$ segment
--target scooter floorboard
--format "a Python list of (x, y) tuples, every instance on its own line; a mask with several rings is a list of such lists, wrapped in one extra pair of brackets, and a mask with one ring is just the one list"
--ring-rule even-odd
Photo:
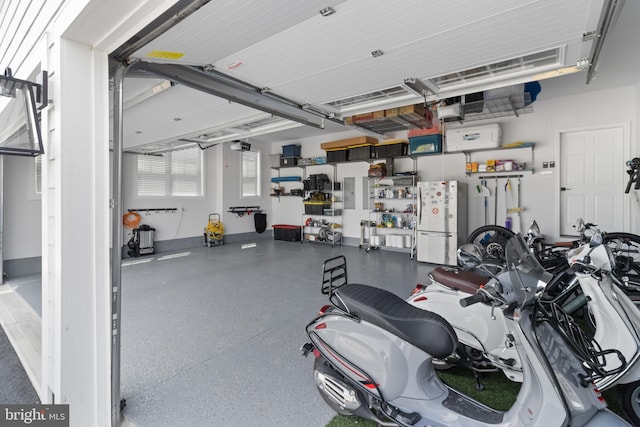
[(442, 402), (443, 406), (457, 413), (461, 414), (487, 424), (496, 424), (502, 422), (504, 417), (504, 413), (488, 407), (465, 396), (453, 389), (449, 388), (449, 392), (448, 397)]

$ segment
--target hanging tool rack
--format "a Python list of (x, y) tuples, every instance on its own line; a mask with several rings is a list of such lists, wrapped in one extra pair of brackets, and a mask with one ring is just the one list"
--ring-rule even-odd
[(144, 208), (140, 209), (128, 209), (128, 212), (134, 212), (159, 213), (170, 213), (177, 212), (179, 208)]
[(262, 212), (260, 208), (260, 206), (237, 206), (233, 207), (229, 207), (228, 211), (226, 211), (239, 216), (237, 217), (241, 217), (245, 215), (250, 215), (253, 213), (258, 213)]

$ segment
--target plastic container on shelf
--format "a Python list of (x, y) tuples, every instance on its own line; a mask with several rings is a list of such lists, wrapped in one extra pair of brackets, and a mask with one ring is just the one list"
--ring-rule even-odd
[(288, 145), (282, 146), (282, 156), (285, 157), (300, 157), (301, 155), (301, 145), (297, 144), (292, 144)]
[(363, 146), (350, 147), (348, 150), (348, 157), (349, 161), (368, 160), (373, 158), (373, 145), (361, 145)]
[(277, 168), (281, 166), (281, 154), (270, 154), (269, 156), (270, 162), (270, 166), (274, 168)]
[(280, 166), (283, 167), (296, 166), (298, 163), (298, 158), (296, 157), (281, 157), (280, 160)]
[(397, 142), (399, 143), (386, 144), (382, 144), (374, 146), (374, 152), (376, 158), (385, 158), (392, 157), (407, 156), (407, 148), (408, 144), (405, 142)]
[(348, 159), (348, 150), (346, 149), (336, 149), (332, 150), (327, 150), (326, 153), (327, 154), (326, 159), (328, 163), (347, 161)]
[(331, 207), (331, 201), (309, 201), (307, 202), (303, 202), (304, 206), (305, 214), (312, 215), (324, 215), (324, 209)]
[(272, 226), (274, 236), (274, 240), (293, 241), (301, 241), (301, 227), (296, 225), (278, 224)]
[(442, 134), (432, 134), (430, 135), (425, 135), (414, 137), (409, 138), (410, 151), (410, 155), (427, 155), (441, 153), (442, 151)]

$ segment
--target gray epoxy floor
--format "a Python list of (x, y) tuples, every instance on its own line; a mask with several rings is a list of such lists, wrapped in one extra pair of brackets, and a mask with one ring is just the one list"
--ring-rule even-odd
[[(406, 299), (417, 282), (424, 282), (432, 266), (410, 260), (407, 254), (379, 250), (369, 252), (353, 247), (276, 241), (261, 236), (254, 247), (243, 249), (241, 244), (227, 244), (213, 248), (199, 247), (183, 251), (124, 260), (122, 270), (122, 314), (121, 393), (128, 403), (124, 413), (131, 425), (139, 427), (179, 426), (295, 426), (324, 427), (335, 415), (322, 400), (315, 388), (311, 375), (313, 359), (300, 356), (299, 347), (308, 340), (303, 329), (327, 300), (320, 292), (322, 261), (341, 254), (346, 256), (350, 282), (371, 284), (391, 291)], [(39, 275), (12, 279), (12, 287), (40, 314), (41, 284)]]
[(366, 252), (354, 247), (335, 247), (314, 243), (295, 243), (260, 239), (255, 248), (241, 249), (240, 243), (208, 248), (193, 248), (187, 256), (161, 260), (163, 254), (156, 255), (151, 262), (122, 266), (122, 396), (127, 399), (126, 417), (135, 426), (325, 426), (334, 415), (321, 399), (314, 386), (311, 374), (313, 360), (300, 357), (299, 348), (307, 339), (303, 329), (327, 299), (320, 292), (321, 268), (323, 260), (339, 254), (347, 256), (349, 281), (376, 285), (406, 298), (417, 282), (424, 282), (432, 266), (411, 261), (406, 254), (383, 251)]

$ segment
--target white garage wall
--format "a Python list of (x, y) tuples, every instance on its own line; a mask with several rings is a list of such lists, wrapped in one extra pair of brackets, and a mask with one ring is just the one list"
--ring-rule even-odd
[[(503, 127), (503, 144), (518, 141), (536, 142), (533, 152), (534, 174), (526, 174), (521, 181), (521, 206), (525, 208), (520, 222), (524, 232), (532, 220), (536, 220), (545, 235), (552, 239), (559, 238), (556, 221), (559, 208), (558, 203), (557, 178), (559, 161), (556, 157), (557, 149), (557, 131), (562, 130), (631, 123), (631, 153), (639, 153), (635, 127), (638, 122), (637, 106), (640, 101), (640, 90), (637, 85), (556, 98), (545, 96), (543, 81), (543, 91), (534, 104), (534, 113), (513, 117), (467, 123), (468, 126), (499, 122)], [(474, 197), (471, 190), (479, 183), (477, 176), (468, 177), (465, 173), (465, 156), (461, 152), (441, 155), (427, 156), (418, 158), (418, 173), (422, 181), (446, 179), (464, 181), (469, 187), (469, 212), (468, 227), (470, 231), (484, 224), (484, 212), (483, 199)], [(356, 176), (357, 208), (361, 206), (361, 177), (366, 176), (368, 164), (364, 162), (344, 163), (338, 166), (339, 177)], [(292, 201), (273, 202), (274, 222), (301, 224), (301, 215), (292, 215), (291, 203), (301, 203), (292, 197)], [(346, 237), (359, 238), (359, 221), (368, 217), (366, 211), (357, 209), (345, 212), (343, 220), (343, 231)], [(302, 157), (325, 154), (319, 149), (319, 143), (352, 137), (352, 132), (302, 141)], [(529, 149), (517, 149), (498, 153), (491, 151), (474, 155), (473, 160), (484, 160), (492, 158), (511, 158), (515, 160), (531, 162)], [(504, 202), (505, 198), (504, 185), (506, 180), (498, 180), (498, 225), (504, 225), (505, 209)], [(556, 169), (542, 169), (542, 161), (556, 161)], [(400, 164), (396, 160), (396, 170), (408, 170), (412, 166)], [(494, 223), (493, 199), (490, 199), (490, 223)], [(626, 231), (637, 232), (639, 223), (634, 219), (631, 230)], [(493, 192), (495, 181), (491, 181), (487, 184)], [(278, 152), (280, 144), (274, 144), (273, 152)], [(621, 171), (625, 169), (624, 165), (620, 165)]]
[(40, 257), (42, 228), (41, 213), (41, 196), (35, 193), (35, 162), (33, 157), (4, 156), (4, 204), (5, 204), (3, 257), (4, 261)]
[[(130, 209), (149, 209), (176, 208), (177, 212), (166, 212), (161, 210), (148, 212), (140, 212), (141, 218), (140, 224), (146, 224), (156, 229), (155, 236), (156, 241), (178, 240), (198, 236), (202, 236), (203, 230), (207, 222), (206, 212), (220, 209), (215, 197), (215, 171), (219, 156), (214, 148), (203, 152), (205, 165), (205, 183), (204, 187), (205, 197), (137, 197), (137, 155), (131, 154), (123, 154), (123, 208), (124, 212)], [(125, 228), (123, 238), (124, 245), (131, 238), (131, 231)]]
[(262, 181), (260, 197), (242, 197), (240, 184), (241, 174), (241, 152), (229, 150), (230, 144), (224, 144), (219, 147), (222, 153), (222, 161), (218, 166), (218, 172), (221, 176), (221, 180), (218, 184), (222, 198), (220, 209), (214, 212), (221, 213), (225, 229), (225, 235), (242, 235), (249, 233), (246, 237), (252, 237), (255, 232), (254, 215), (239, 216), (226, 211), (231, 207), (246, 206), (259, 206), (261, 210), (267, 214), (267, 229), (272, 225), (271, 200), (269, 193), (270, 170), (269, 161), (269, 147), (258, 143), (252, 143), (252, 150), (261, 152), (261, 170)]
[[(238, 239), (243, 239), (243, 233), (255, 233), (254, 215), (237, 216), (226, 211), (232, 206), (259, 206), (267, 213), (268, 227), (271, 222), (269, 188), (269, 177), (268, 150), (262, 156), (263, 181), (262, 186), (263, 196), (254, 198), (242, 198), (240, 187), (240, 169), (241, 153), (229, 150), (229, 144), (224, 144), (205, 150), (205, 195), (201, 197), (165, 197), (161, 198), (137, 197), (136, 190), (137, 156), (132, 154), (124, 154), (123, 159), (123, 208), (125, 212), (130, 209), (178, 208), (175, 213), (161, 211), (148, 213), (140, 212), (142, 219), (140, 224), (146, 224), (156, 229), (155, 238), (157, 242), (183, 241), (182, 247), (199, 243), (211, 212), (220, 214), (225, 228), (225, 234), (229, 239), (233, 234)], [(131, 238), (131, 230), (124, 230), (123, 244)], [(253, 149), (263, 151), (259, 145), (254, 144)]]
[[(269, 198), (270, 177), (276, 175), (270, 168), (269, 153), (281, 153), (281, 146), (293, 143), (301, 143), (303, 157), (324, 156), (319, 143), (361, 135), (357, 132), (349, 131), (343, 133), (273, 144), (269, 148), (254, 146), (263, 150), (263, 197), (256, 199), (241, 199), (239, 185), (239, 153), (231, 151), (226, 146), (206, 149), (206, 198), (144, 199), (135, 197), (134, 188), (136, 164), (134, 155), (125, 155), (123, 160), (124, 192), (124, 209), (138, 208), (174, 207), (185, 210), (170, 214), (161, 213), (142, 217), (144, 222), (156, 228), (157, 241), (200, 237), (209, 212), (222, 213), (227, 235), (254, 232), (253, 217), (237, 217), (226, 212), (229, 206), (259, 205), (267, 212), (268, 226), (279, 223), (298, 224), (302, 222), (302, 204), (298, 198)], [(558, 98), (545, 98), (544, 90), (534, 105), (534, 113), (496, 120), (503, 125), (503, 139), (505, 143), (520, 140), (535, 142), (534, 157), (536, 174), (526, 176), (522, 181), (522, 206), (527, 209), (523, 214), (522, 224), (525, 229), (532, 220), (536, 219), (547, 236), (557, 239), (556, 220), (557, 208), (555, 190), (557, 169), (549, 169), (550, 174), (541, 174), (543, 161), (556, 161), (556, 132), (560, 129), (569, 129), (608, 124), (631, 123), (632, 156), (640, 153), (636, 127), (639, 122), (640, 84), (633, 86)], [(32, 158), (5, 157), (5, 164), (5, 260), (11, 260), (41, 256), (40, 239), (40, 201), (30, 197), (33, 179)], [(479, 181), (464, 174), (464, 154), (447, 154), (442, 156), (428, 156), (419, 158), (418, 167), (421, 180), (458, 179), (473, 186)], [(338, 165), (338, 178), (357, 177), (357, 208), (362, 206), (360, 177), (367, 175), (367, 162)], [(366, 211), (358, 209), (343, 213), (345, 237), (359, 238), (359, 222), (367, 217)], [(483, 224), (483, 210), (482, 199), (469, 196), (469, 231)], [(633, 192), (629, 196), (632, 209), (632, 232), (640, 231), (640, 201)], [(528, 155), (526, 150), (511, 150), (508, 156), (525, 160)], [(503, 221), (503, 190), (499, 197), (499, 224)], [(331, 169), (308, 168), (307, 173), (330, 173)], [(29, 227), (16, 227), (12, 224), (25, 223), (25, 218), (29, 218)], [(397, 163), (396, 169), (409, 169), (412, 165)], [(291, 169), (291, 173), (301, 173), (296, 169)], [(124, 243), (131, 235), (125, 234)]]

